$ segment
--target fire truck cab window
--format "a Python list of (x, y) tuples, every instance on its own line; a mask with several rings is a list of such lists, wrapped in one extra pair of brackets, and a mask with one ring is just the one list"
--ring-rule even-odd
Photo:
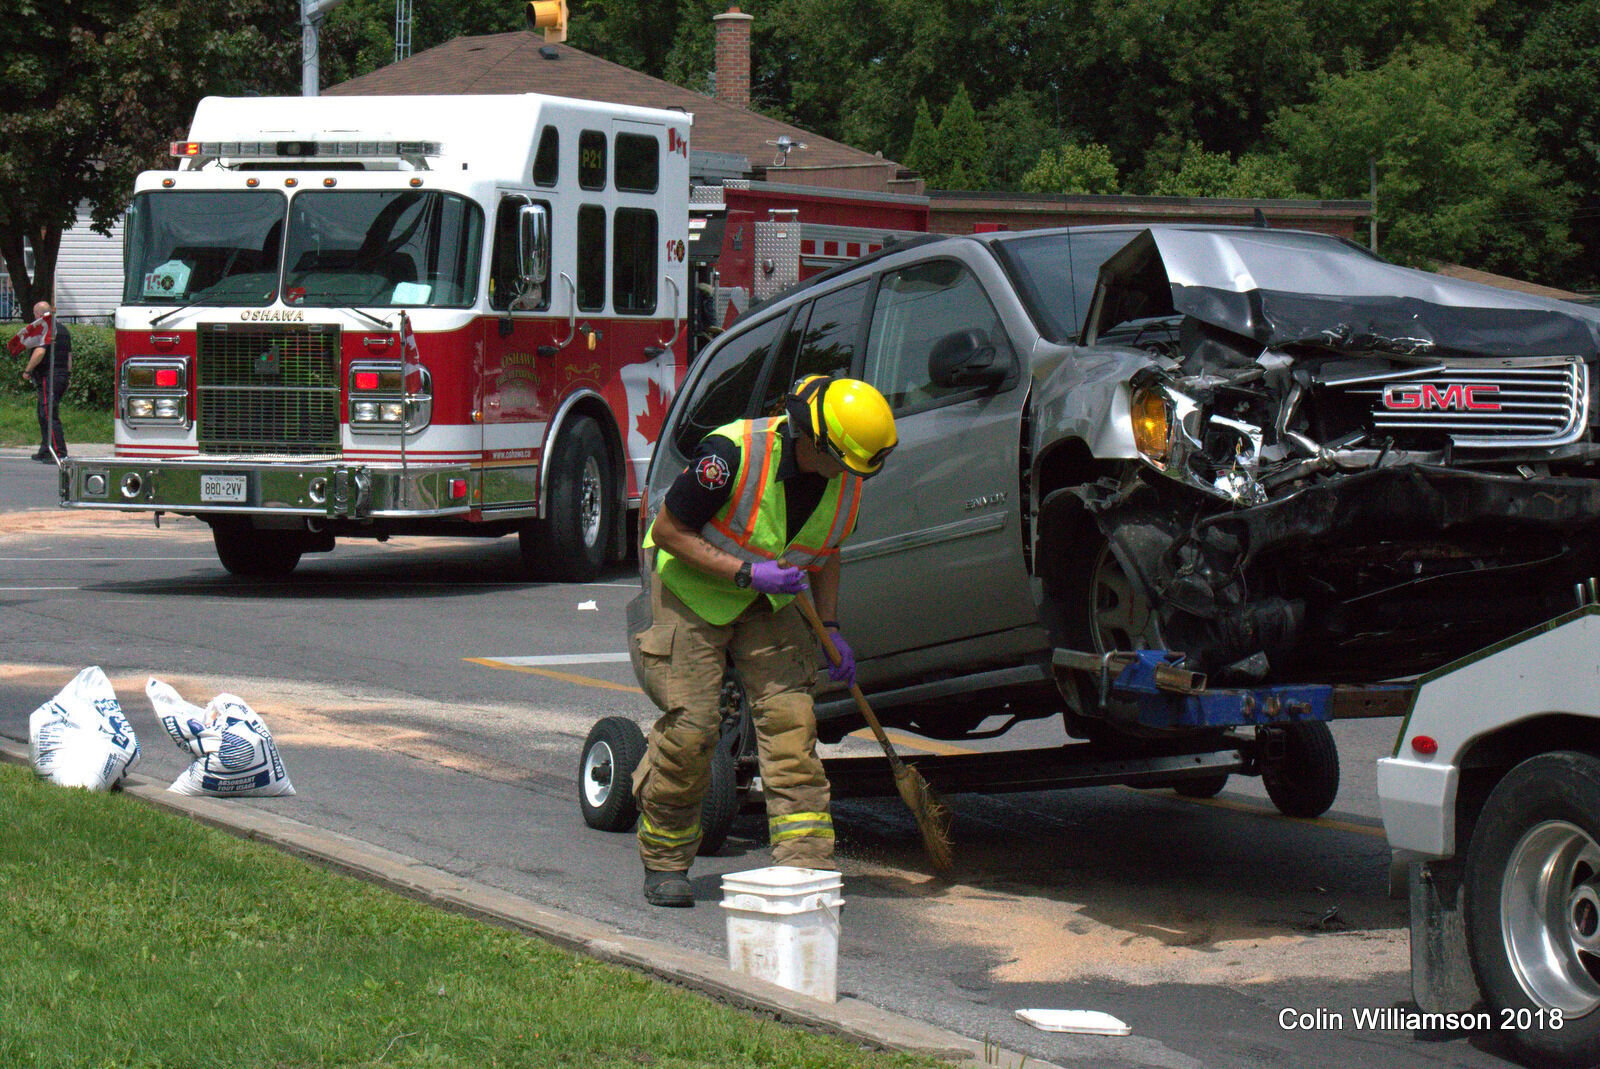
[(657, 301), (657, 216), (653, 210), (634, 208), (617, 208), (614, 219), (613, 270), (614, 274), (613, 307), (618, 314), (650, 315), (655, 312)]
[(559, 172), (559, 130), (553, 126), (546, 126), (541, 133), (533, 164), (532, 178), (536, 185), (543, 187), (553, 187), (558, 184)]
[(577, 277), (576, 284), (578, 309), (582, 311), (600, 311), (604, 309), (606, 294), (606, 266), (609, 249), (606, 238), (606, 210), (599, 205), (584, 205), (579, 208), (577, 231)]
[(579, 165), (578, 172), (579, 184), (582, 189), (599, 191), (606, 189), (607, 167), (607, 138), (603, 132), (587, 130), (581, 132), (579, 138)]
[(762, 411), (772, 411), (798, 379), (814, 374), (845, 375), (851, 371), (862, 328), (862, 307), (870, 284), (865, 280), (824, 295), (798, 309), (786, 337), (774, 376), (768, 381)]
[(284, 302), (311, 307), (467, 307), (477, 299), (483, 232), (483, 212), (472, 202), (456, 194), (419, 190), (302, 191), (291, 200), (284, 263)]
[[(550, 307), (549, 286), (527, 286), (519, 259), (519, 230), (522, 209), (531, 202), (521, 195), (502, 198), (496, 217), (490, 277), (490, 306), (500, 311), (533, 311), (546, 310)], [(533, 202), (544, 206), (548, 218), (549, 206), (544, 202)]]
[(629, 192), (652, 193), (657, 190), (659, 183), (660, 161), (659, 141), (656, 137), (629, 133), (618, 133), (616, 141), (615, 183), (618, 190)]
[(134, 198), (126, 223), (126, 269), (123, 302), (130, 305), (222, 304), (260, 306), (270, 303), (277, 294), (280, 257), (287, 203), (283, 194), (265, 190), (254, 192), (240, 190), (227, 192), (185, 191), (143, 193)]

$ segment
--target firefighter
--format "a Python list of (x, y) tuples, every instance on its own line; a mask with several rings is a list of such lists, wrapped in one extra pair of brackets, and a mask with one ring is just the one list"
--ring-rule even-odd
[(854, 527), (862, 481), (878, 472), (897, 440), (893, 417), (883, 396), (866, 382), (816, 375), (798, 381), (778, 416), (731, 423), (708, 434), (687, 467), (670, 488), (644, 543), (656, 551), (652, 579), (653, 626), (635, 636), (648, 694), (663, 712), (652, 729), (632, 787), (641, 812), (638, 831), (646, 900), (656, 906), (687, 907), (695, 904), (687, 874), (700, 842), (700, 809), (719, 732), (721, 687), (726, 663), (738, 670), (752, 710), (773, 858), (778, 865), (832, 868), (834, 836), (829, 809), (829, 786), (818, 755), (811, 690), (818, 663), (817, 640), (793, 599), (808, 587), (840, 659), (829, 675), (837, 682), (854, 682), (854, 656), (837, 623), (840, 544)]

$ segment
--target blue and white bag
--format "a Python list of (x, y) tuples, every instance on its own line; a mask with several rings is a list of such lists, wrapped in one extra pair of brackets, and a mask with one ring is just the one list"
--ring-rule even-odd
[(30, 762), (39, 776), (59, 785), (101, 791), (113, 789), (142, 756), (135, 733), (123, 713), (112, 686), (100, 667), (92, 666), (84, 669), (51, 700), (30, 715)]
[(196, 759), (168, 789), (179, 794), (236, 797), (271, 797), (296, 794), (268, 728), (262, 720), (240, 697), (225, 693), (217, 695), (202, 709), (184, 700), (170, 685), (151, 677), (145, 688), (159, 719), (178, 747)]

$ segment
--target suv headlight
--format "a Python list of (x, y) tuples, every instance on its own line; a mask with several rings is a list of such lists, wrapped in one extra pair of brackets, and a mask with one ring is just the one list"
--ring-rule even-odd
[(420, 371), (421, 381), (419, 389), (406, 393), (404, 367), (400, 361), (358, 361), (351, 364), (348, 382), (348, 407), (350, 430), (356, 433), (393, 433), (399, 431), (414, 433), (431, 423), (431, 376), (425, 368)]
[(1130, 417), (1134, 443), (1141, 456), (1157, 468), (1165, 469), (1172, 452), (1173, 403), (1166, 390), (1158, 386), (1151, 385), (1138, 388), (1133, 392), (1130, 403)]
[(158, 426), (187, 428), (189, 424), (189, 360), (185, 357), (132, 356), (124, 361), (120, 370), (120, 387), (121, 417), (128, 426)]

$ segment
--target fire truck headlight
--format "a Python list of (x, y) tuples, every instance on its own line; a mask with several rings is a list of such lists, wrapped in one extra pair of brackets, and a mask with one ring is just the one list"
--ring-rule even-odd
[(372, 401), (357, 401), (352, 405), (352, 422), (377, 422), (379, 403)]
[(389, 423), (399, 423), (403, 421), (404, 415), (404, 403), (397, 401), (383, 403), (380, 407), (381, 411), (380, 417), (381, 421)]
[(120, 393), (123, 399), (121, 413), (123, 420), (130, 425), (148, 425), (186, 427), (188, 423), (188, 359), (184, 357), (140, 356), (129, 357), (120, 369)]

